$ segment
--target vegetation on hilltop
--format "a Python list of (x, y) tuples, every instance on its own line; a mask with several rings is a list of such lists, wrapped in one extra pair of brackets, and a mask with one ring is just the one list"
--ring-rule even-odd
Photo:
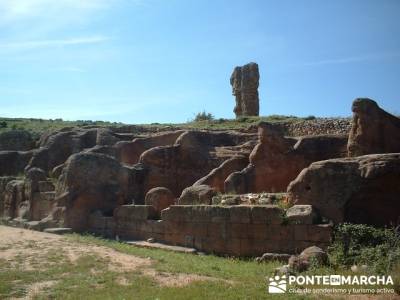
[(41, 134), (46, 131), (52, 131), (61, 129), (67, 127), (97, 126), (119, 126), (124, 124), (122, 123), (111, 122), (101, 121), (81, 120), (73, 121), (65, 121), (62, 119), (46, 119), (24, 118), (0, 118), (0, 133), (5, 131), (12, 130), (25, 130), (31, 132), (33, 136), (37, 136)]
[[(138, 124), (136, 125), (148, 129), (154, 128), (155, 130), (165, 128), (200, 129), (220, 130), (239, 129), (244, 129), (261, 121), (270, 122), (292, 122), (315, 119), (314, 115), (304, 118), (292, 116), (275, 115), (256, 117), (243, 117), (235, 119), (214, 118), (214, 116), (210, 113), (202, 112), (197, 114), (193, 120), (186, 123), (179, 123), (175, 124), (171, 123), (159, 124), (161, 123), (143, 124)], [(11, 130), (26, 130), (30, 132), (36, 137), (46, 131), (55, 131), (67, 127), (101, 126), (108, 127), (117, 127), (127, 125), (131, 125), (119, 122), (95, 121), (87, 120), (67, 121), (60, 119), (46, 119), (24, 118), (0, 118), (0, 132)]]

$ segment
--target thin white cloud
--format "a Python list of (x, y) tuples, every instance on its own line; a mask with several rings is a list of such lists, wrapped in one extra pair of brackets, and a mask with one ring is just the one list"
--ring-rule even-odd
[(38, 40), (28, 41), (10, 42), (0, 43), (0, 49), (13, 50), (21, 50), (38, 48), (55, 47), (72, 46), (76, 45), (91, 44), (95, 44), (104, 42), (110, 39), (105, 36), (90, 36), (88, 37), (71, 38), (63, 39), (56, 39)]
[(400, 57), (400, 53), (375, 53), (377, 54), (372, 54), (356, 56), (343, 58), (329, 59), (317, 61), (310, 62), (306, 62), (301, 64), (303, 66), (319, 66), (337, 64), (341, 64), (354, 63), (367, 61), (374, 60), (379, 60), (383, 59)]
[(103, 8), (106, 8), (116, 0), (42, 0), (0, 0), (0, 19), (4, 22), (16, 21), (22, 19), (53, 16), (63, 17), (64, 14), (78, 15)]
[(52, 19), (56, 20), (86, 17), (92, 13), (101, 10), (106, 10), (109, 8), (118, 4), (141, 6), (148, 5), (153, 1), (151, 0), (0, 0), (0, 24), (28, 19), (33, 19), (41, 21), (43, 19)]

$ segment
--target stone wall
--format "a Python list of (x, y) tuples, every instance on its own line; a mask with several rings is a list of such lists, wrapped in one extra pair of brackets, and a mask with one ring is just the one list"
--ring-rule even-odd
[(182, 206), (176, 205), (162, 211), (161, 219), (157, 220), (152, 206), (142, 205), (124, 205), (116, 208), (113, 217), (103, 217), (99, 215), (92, 215), (89, 222), (92, 232), (110, 237), (114, 235), (124, 240), (144, 240), (150, 238), (169, 244), (196, 248), (197, 250), (209, 253), (238, 256), (257, 256), (266, 252), (287, 253), (297, 253), (310, 246), (315, 245), (326, 248), (331, 241), (332, 226), (325, 224), (309, 224), (291, 223), (286, 217), (283, 209), (273, 205), (267, 206)]
[(351, 129), (352, 123), (351, 118), (317, 118), (315, 119), (290, 122), (274, 123), (277, 127), (281, 128), (286, 135), (291, 136), (296, 136), (323, 135), (327, 134), (331, 135), (335, 134), (342, 135), (348, 135)]
[(113, 238), (115, 234), (115, 221), (113, 217), (103, 216), (100, 214), (95, 214), (97, 213), (90, 215), (88, 221), (88, 227), (90, 228), (90, 232), (107, 238)]

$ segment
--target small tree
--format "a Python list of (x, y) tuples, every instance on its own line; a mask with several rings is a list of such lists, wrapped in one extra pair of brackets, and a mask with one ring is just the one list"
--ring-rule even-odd
[(203, 110), (202, 112), (197, 113), (194, 120), (195, 122), (202, 121), (210, 121), (214, 120), (214, 116), (210, 113), (208, 113)]

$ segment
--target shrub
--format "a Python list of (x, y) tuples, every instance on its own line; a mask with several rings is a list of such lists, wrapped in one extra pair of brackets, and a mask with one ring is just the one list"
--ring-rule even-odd
[(297, 117), (292, 115), (287, 116), (283, 115), (271, 115), (266, 117), (267, 121), (269, 120), (270, 121), (286, 121), (292, 119), (297, 119)]
[(203, 112), (197, 113), (197, 114), (194, 119), (195, 122), (202, 121), (210, 121), (214, 120), (214, 116), (210, 113), (206, 113), (204, 110)]
[(8, 125), (7, 122), (3, 121), (1, 122), (0, 123), (0, 128), (7, 128)]
[(317, 118), (313, 115), (310, 115), (306, 117), (305, 116), (304, 120), (314, 120)]
[(247, 117), (245, 117), (241, 116), (243, 117), (239, 117), (238, 116), (237, 121), (242, 123), (245, 122), (246, 122), (250, 119)]
[(335, 266), (343, 266), (360, 265), (365, 264), (369, 266), (371, 270), (379, 274), (385, 274), (400, 266), (400, 236), (397, 228), (374, 228), (376, 227), (360, 224), (353, 224), (345, 223), (337, 226), (335, 230), (335, 241), (329, 249), (331, 263)]

